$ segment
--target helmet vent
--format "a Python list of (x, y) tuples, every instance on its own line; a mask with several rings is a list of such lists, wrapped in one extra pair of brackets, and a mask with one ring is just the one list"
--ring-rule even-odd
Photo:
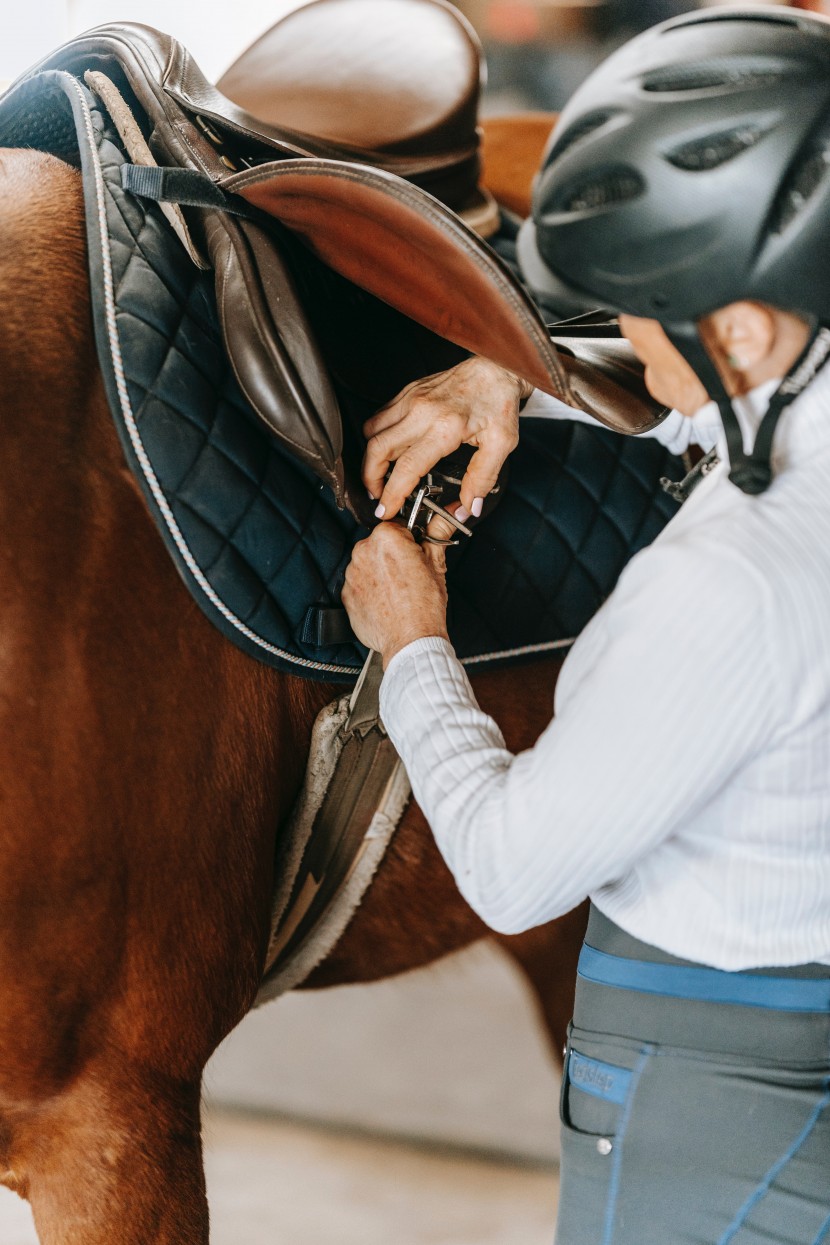
[(757, 59), (730, 57), (689, 64), (681, 64), (651, 71), (644, 76), (641, 82), (643, 90), (653, 93), (673, 93), (689, 91), (720, 90), (736, 91), (771, 85), (782, 79), (784, 68), (779, 62), (761, 61)]
[(826, 142), (821, 145), (812, 145), (810, 150), (791, 173), (780, 192), (773, 215), (772, 232), (782, 234), (801, 212), (826, 180), (830, 171), (830, 150)]
[(688, 142), (672, 150), (665, 158), (675, 167), (688, 171), (708, 171), (727, 163), (755, 145), (764, 135), (766, 131), (759, 126), (745, 125), (727, 130), (723, 130)]
[(588, 113), (573, 123), (555, 143), (547, 157), (546, 164), (558, 158), (568, 149), (582, 139), (603, 126), (613, 117), (619, 113), (617, 109), (603, 109)]
[(583, 178), (564, 187), (555, 206), (558, 211), (568, 213), (594, 210), (616, 205), (635, 199), (645, 191), (645, 181), (635, 169), (623, 165), (595, 171), (592, 176)]

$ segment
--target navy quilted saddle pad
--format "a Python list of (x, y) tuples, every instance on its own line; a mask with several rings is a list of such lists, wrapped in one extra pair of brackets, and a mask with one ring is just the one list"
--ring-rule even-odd
[[(123, 447), (172, 558), (198, 605), (229, 639), (257, 660), (305, 677), (349, 681), (359, 671), (366, 653), (351, 637), (335, 645), (315, 625), (338, 601), (353, 542), (367, 534), (311, 472), (287, 455), (249, 408), (225, 355), (215, 306), (213, 276), (194, 267), (155, 203), (134, 198), (120, 186), (124, 154), (105, 113), (81, 83), (54, 82), (66, 74), (49, 74), (31, 98), (27, 134), (1, 137), (52, 151), (83, 169), (96, 333), (104, 382)], [(495, 665), (561, 649), (575, 637), (608, 595), (629, 558), (654, 538), (677, 508), (657, 484), (661, 476), (681, 477), (684, 468), (658, 444), (575, 423), (525, 419), (501, 502), (451, 560), (448, 576), (451, 636), (461, 658), (470, 666)], [(390, 309), (327, 269), (274, 222), (274, 239), (284, 250), (327, 359), (350, 439), (352, 461), (360, 462), (360, 422), (411, 380), (459, 361), (459, 350), (408, 321), (387, 337)]]

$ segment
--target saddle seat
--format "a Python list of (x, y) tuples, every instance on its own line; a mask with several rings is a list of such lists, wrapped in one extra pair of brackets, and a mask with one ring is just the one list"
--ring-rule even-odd
[(389, 155), (417, 157), (434, 165), (419, 177), (419, 183), (456, 211), (484, 236), (498, 229), (498, 213), (493, 200), (478, 188), (480, 169), (478, 121), (479, 99), (485, 72), (482, 49), (473, 28), (453, 6), (437, 0), (282, 0), (279, 19), (227, 69), (216, 85), (223, 95), (268, 125), (290, 128), (351, 150), (373, 151), (372, 163), (382, 168)]

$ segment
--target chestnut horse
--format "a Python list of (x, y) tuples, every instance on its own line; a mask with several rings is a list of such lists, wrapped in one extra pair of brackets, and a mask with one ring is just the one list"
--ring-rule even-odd
[[(206, 1245), (208, 1224), (200, 1140), (200, 1085), (203, 1068), (214, 1049), (248, 1010), (257, 992), (268, 933), (275, 832), (297, 793), (314, 716), (336, 689), (277, 673), (237, 651), (202, 615), (179, 580), (123, 458), (98, 372), (91, 324), (80, 175), (49, 155), (24, 150), (0, 152), (0, 375), (4, 389), (0, 430), (0, 698), (4, 745), (0, 783), (0, 1180), (29, 1199), (43, 1245)], [(416, 807), (409, 811), (359, 913), (335, 950), (307, 984), (314, 987), (376, 979), (422, 965), (488, 934), (460, 897)], [(532, 981), (553, 1043), (559, 1047), (570, 1008), (584, 913), (576, 914), (523, 936), (498, 939)], [(497, 716), (513, 749), (528, 747), (549, 718), (555, 663), (477, 677), (480, 701)]]

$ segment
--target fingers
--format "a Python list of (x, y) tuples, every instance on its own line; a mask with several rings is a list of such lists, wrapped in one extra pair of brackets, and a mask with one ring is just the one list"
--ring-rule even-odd
[[(378, 502), (377, 517), (389, 519), (395, 516), (410, 493), (441, 458), (457, 449), (463, 438), (457, 421), (450, 416), (436, 418), (433, 407), (426, 410), (422, 407), (393, 427), (378, 433), (368, 443), (364, 457), (362, 476), (367, 489)], [(394, 466), (387, 481), (386, 475), (393, 462)]]
[(518, 443), (518, 433), (508, 428), (498, 426), (487, 430), (482, 436), (480, 446), (471, 459), (462, 481), (460, 493), (461, 509), (457, 516), (463, 521), (470, 516), (480, 517), (484, 499), (495, 486), (500, 472), (507, 458)]
[(363, 429), (364, 436), (368, 440), (377, 433), (386, 429), (398, 423), (409, 413), (410, 399), (418, 388), (425, 382), (413, 381), (403, 388), (394, 399), (364, 422)]
[(518, 405), (522, 382), (517, 377), (485, 359), (472, 357), (449, 371), (413, 383), (363, 426), (368, 439), (361, 475), (371, 497), (377, 501), (376, 515), (387, 520), (398, 514), (404, 501), (436, 463), (465, 443), (479, 447), (466, 473), (461, 495), (464, 518), (481, 513), (482, 500), (493, 486), (505, 459), (517, 443)]
[[(422, 544), (421, 549), (428, 564), (434, 573), (444, 576), (446, 572), (446, 556), (447, 544), (434, 544), (427, 541)], [(435, 540), (444, 541), (452, 540), (457, 534), (455, 528), (440, 515), (432, 514), (427, 527), (427, 535)], [(458, 508), (454, 505), (453, 510)]]
[(384, 488), (386, 476), (393, 460), (393, 452), (391, 446), (378, 434), (372, 438), (367, 444), (361, 469), (362, 480), (372, 500), (380, 500)]
[(393, 517), (399, 507), (392, 511), (387, 499), (382, 499), (386, 476), (392, 463), (411, 445), (429, 433), (431, 424), (435, 422), (435, 407), (429, 393), (436, 378), (428, 377), (423, 380), (409, 383), (394, 400), (364, 423), (363, 432), (367, 442), (361, 473), (365, 485), (372, 498), (384, 503), (386, 519)]

